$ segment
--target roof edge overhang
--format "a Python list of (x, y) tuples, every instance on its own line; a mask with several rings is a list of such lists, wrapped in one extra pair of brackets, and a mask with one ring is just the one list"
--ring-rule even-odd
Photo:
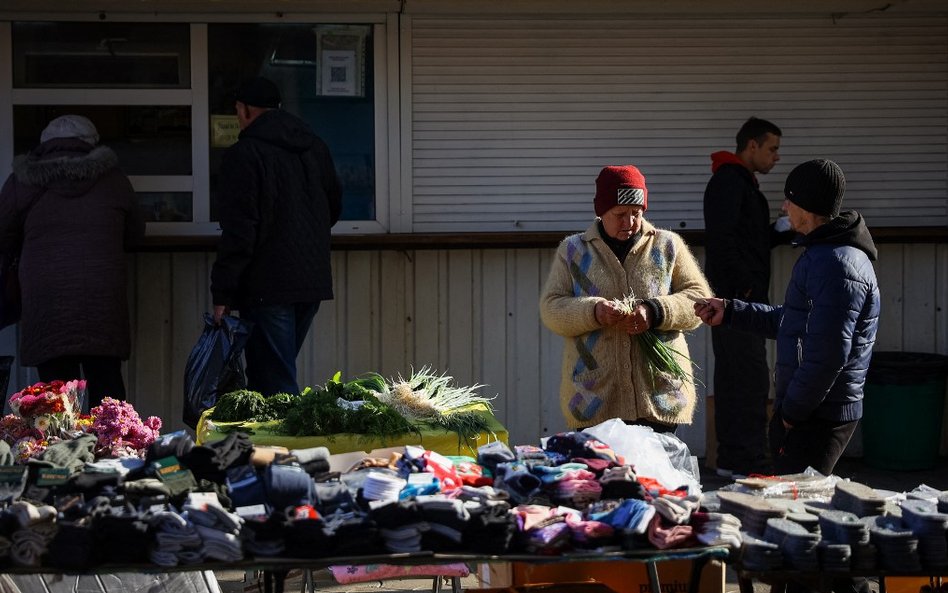
[(536, 16), (557, 17), (609, 15), (672, 17), (685, 15), (714, 17), (807, 16), (821, 15), (842, 18), (847, 16), (881, 14), (916, 15), (948, 15), (944, 0), (797, 0), (790, 2), (775, 2), (771, 0), (619, 0), (95, 0), (4, 0), (0, 20), (15, 19), (92, 15), (101, 20), (132, 16), (169, 17), (184, 15), (270, 14), (275, 15), (343, 13), (347, 14), (404, 12), (409, 14), (477, 17), (514, 16)]

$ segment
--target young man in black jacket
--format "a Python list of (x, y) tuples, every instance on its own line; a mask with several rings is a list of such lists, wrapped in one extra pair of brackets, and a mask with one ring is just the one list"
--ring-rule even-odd
[(775, 306), (736, 299), (711, 298), (695, 304), (695, 313), (711, 326), (738, 328), (776, 340), (775, 409), (769, 432), (776, 473), (782, 474), (799, 473), (809, 466), (826, 475), (831, 474), (862, 417), (864, 385), (877, 332), (880, 312), (880, 292), (872, 262), (878, 258), (877, 249), (863, 218), (855, 210), (840, 211), (846, 184), (844, 174), (835, 162), (820, 158), (798, 165), (788, 176), (785, 185), (786, 205), (792, 229), (797, 233), (792, 245), (806, 249), (795, 262), (783, 304)]
[[(704, 213), (706, 233), (706, 274), (716, 296), (729, 299), (735, 298), (767, 303), (770, 278), (770, 250), (779, 238), (770, 221), (770, 205), (759, 188), (755, 173), (767, 174), (779, 160), (781, 130), (771, 122), (753, 117), (745, 122), (736, 136), (737, 152), (720, 151), (711, 154), (713, 175), (707, 185), (704, 196)], [(715, 359), (713, 383), (715, 429), (718, 443), (717, 466), (719, 475), (767, 473), (767, 405), (770, 383), (764, 337), (724, 327), (714, 327), (712, 331), (712, 343)]]
[(296, 358), (321, 301), (333, 298), (330, 258), (331, 227), (338, 221), (341, 211), (341, 189), (328, 147), (302, 120), (280, 109), (281, 99), (276, 84), (262, 77), (244, 83), (236, 93), (236, 111), (241, 130), (238, 141), (224, 154), (220, 171), (219, 206), (222, 234), (211, 276), (215, 321), (234, 308), (255, 325), (246, 346), (248, 388), (269, 395), (282, 392), (299, 394), (296, 376)]

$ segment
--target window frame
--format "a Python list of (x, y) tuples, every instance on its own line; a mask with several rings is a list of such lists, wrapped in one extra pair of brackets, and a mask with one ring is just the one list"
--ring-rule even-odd
[[(192, 222), (147, 222), (146, 236), (167, 238), (214, 237), (220, 234), (219, 224), (210, 220), (210, 117), (208, 101), (208, 23), (277, 23), (358, 24), (372, 26), (375, 94), (374, 102), (375, 156), (375, 220), (341, 220), (333, 228), (333, 235), (390, 233), (389, 216), (392, 191), (398, 189), (398, 144), (392, 137), (397, 128), (397, 54), (391, 53), (393, 43), (397, 49), (397, 15), (381, 14), (347, 14), (333, 15), (308, 13), (288, 15), (182, 15), (176, 19), (152, 18), (142, 15), (123, 15), (115, 20), (123, 22), (160, 22), (189, 24), (191, 88), (179, 89), (53, 88), (13, 88), (12, 21), (0, 22), (0, 39), (7, 39), (10, 43), (0, 44), (0, 128), (13, 129), (13, 107), (23, 105), (169, 105), (191, 107), (191, 125), (192, 175), (129, 175), (130, 180), (136, 192), (189, 191), (192, 197)], [(13, 134), (0, 141), (0, 173), (7, 177), (13, 157)], [(25, 19), (53, 22), (94, 22), (99, 15), (56, 17)]]

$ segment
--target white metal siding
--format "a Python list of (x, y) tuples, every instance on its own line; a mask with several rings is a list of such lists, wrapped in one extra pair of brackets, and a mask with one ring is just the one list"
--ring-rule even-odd
[(403, 56), (403, 80), (410, 82), (410, 133), (413, 231), (475, 231), (564, 230), (584, 228), (591, 217), (595, 177), (602, 165), (632, 163), (644, 170), (650, 190), (649, 219), (669, 228), (703, 228), (701, 199), (710, 171), (710, 152), (734, 149), (734, 134), (747, 117), (754, 115), (772, 120), (783, 129), (782, 163), (760, 180), (775, 209), (780, 206), (784, 177), (795, 164), (815, 157), (836, 159), (848, 176), (847, 206), (860, 209), (872, 226), (948, 224), (948, 20), (945, 16), (907, 17), (883, 13), (823, 18), (776, 17), (767, 19), (707, 18), (500, 17), (488, 19), (415, 15), (403, 17), (411, 56)]

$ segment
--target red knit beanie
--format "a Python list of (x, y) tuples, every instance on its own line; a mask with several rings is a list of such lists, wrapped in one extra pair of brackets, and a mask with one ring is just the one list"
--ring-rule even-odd
[(617, 205), (635, 205), (642, 206), (643, 210), (647, 210), (647, 198), (648, 192), (643, 174), (634, 166), (630, 165), (622, 166), (607, 166), (602, 169), (596, 180), (596, 192), (594, 200), (594, 207), (596, 215), (600, 217)]

